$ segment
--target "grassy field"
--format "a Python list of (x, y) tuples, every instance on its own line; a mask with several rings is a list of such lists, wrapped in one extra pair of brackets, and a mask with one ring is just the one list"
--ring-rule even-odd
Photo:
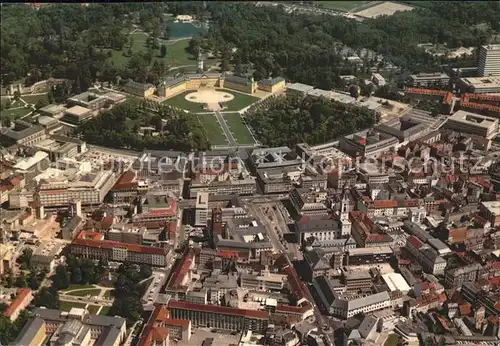
[(65, 292), (77, 289), (90, 289), (94, 288), (94, 285), (86, 285), (74, 284), (70, 284), (68, 288), (60, 291)]
[(98, 310), (99, 310), (100, 306), (94, 305), (88, 305), (88, 307), (87, 308), (90, 314), (97, 314)]
[(260, 99), (256, 97), (252, 96), (248, 94), (241, 93), (226, 89), (216, 89), (222, 91), (227, 92), (235, 96), (235, 98), (229, 102), (225, 102), (225, 106), (228, 107), (223, 110), (225, 112), (238, 111), (254, 103)]
[(232, 133), (237, 143), (242, 144), (253, 144), (254, 142), (253, 138), (243, 120), (237, 112), (233, 114), (223, 114), (223, 116)]
[[(153, 60), (164, 60), (170, 67), (186, 65), (197, 64), (195, 57), (188, 53), (185, 49), (189, 44), (189, 40), (182, 40), (172, 43), (166, 43), (167, 51), (166, 57), (160, 57), (160, 49), (154, 50), (154, 56)], [(147, 35), (140, 33), (135, 33), (130, 35), (132, 38), (132, 45), (131, 49), (133, 53), (142, 52), (146, 52), (148, 48), (146, 45)], [(128, 50), (128, 47), (122, 51), (112, 50), (112, 54), (111, 59), (116, 67), (121, 67), (125, 66), (130, 58), (123, 55), (123, 52)]]
[(347, 12), (359, 6), (364, 5), (370, 2), (371, 1), (316, 1), (315, 4), (324, 6), (323, 7), (323, 8)]
[[(259, 100), (259, 98), (246, 94), (241, 93), (226, 89), (215, 89), (222, 91), (232, 94), (234, 97), (234, 99), (230, 101), (224, 103), (226, 107), (223, 111), (224, 112), (238, 111), (250, 105)], [(197, 113), (204, 112), (202, 104), (191, 102), (185, 99), (186, 95), (195, 91), (190, 90), (179, 94), (171, 98), (164, 101), (163, 103), (186, 110), (190, 112)]]
[(398, 342), (399, 338), (396, 334), (390, 334), (386, 340), (384, 346), (396, 346)]
[(101, 289), (85, 289), (83, 290), (75, 291), (67, 293), (67, 295), (76, 296), (84, 296), (88, 295), (92, 296), (96, 296), (100, 293)]
[(21, 96), (21, 97), (24, 101), (28, 103), (35, 104), (40, 100), (46, 100), (48, 103), (48, 99), (47, 94), (43, 94), (39, 95), (25, 95)]
[(99, 315), (107, 315), (110, 309), (111, 308), (107, 306), (103, 306), (100, 312), (99, 311)]
[(112, 296), (112, 291), (114, 290), (108, 290), (104, 293), (104, 297), (107, 298), (111, 298)]
[(82, 303), (73, 302), (61, 301), (59, 310), (64, 311), (70, 311), (72, 307), (73, 308), (85, 308), (86, 304)]
[(20, 118), (28, 114), (32, 111), (32, 109), (26, 108), (22, 108), (12, 109), (8, 109), (1, 111), (0, 116), (2, 118), (9, 118), (12, 120)]
[(228, 143), (225, 135), (218, 122), (216, 118), (213, 114), (198, 114), (198, 118), (207, 135), (207, 138), (212, 145), (224, 145)]
[(186, 95), (193, 92), (193, 90), (191, 90), (175, 95), (175, 96), (164, 101), (162, 103), (182, 109), (195, 113), (203, 112), (203, 105), (204, 104), (191, 102), (185, 99)]

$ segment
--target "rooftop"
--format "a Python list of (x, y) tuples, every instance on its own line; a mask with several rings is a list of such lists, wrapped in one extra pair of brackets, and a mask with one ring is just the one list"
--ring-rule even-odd
[(248, 318), (261, 319), (268, 320), (269, 316), (267, 312), (254, 310), (246, 310), (228, 307), (209, 305), (195, 304), (187, 302), (182, 301), (170, 300), (167, 305), (167, 309), (179, 309), (197, 311), (201, 311), (215, 313), (222, 315), (234, 315)]

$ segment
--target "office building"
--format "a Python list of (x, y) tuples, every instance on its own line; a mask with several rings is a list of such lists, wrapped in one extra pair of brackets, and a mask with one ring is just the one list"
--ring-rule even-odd
[(344, 279), (346, 285), (346, 289), (348, 293), (356, 293), (362, 291), (366, 292), (370, 290), (373, 285), (372, 282), (372, 277), (368, 270), (363, 270), (355, 271), (348, 271), (343, 273)]
[(444, 127), (455, 131), (470, 134), (478, 135), (484, 137), (490, 137), (498, 131), (498, 125), (499, 123), (498, 119), (460, 110), (459, 110), (447, 119), (446, 124), (445, 122)]
[(72, 124), (78, 125), (90, 119), (93, 115), (92, 111), (90, 109), (80, 106), (76, 105), (66, 110), (62, 120)]
[(500, 76), (488, 76), (486, 77), (473, 77), (461, 78), (459, 81), (459, 85), (462, 91), (466, 92), (475, 93), (500, 93)]
[(167, 305), (170, 317), (175, 319), (190, 320), (194, 328), (211, 328), (234, 331), (249, 330), (261, 333), (264, 333), (269, 321), (269, 317), (268, 312), (252, 310), (246, 310), (228, 307), (195, 304), (174, 300), (170, 300)]
[(209, 194), (205, 192), (198, 192), (196, 199), (195, 214), (195, 226), (200, 227), (206, 227), (209, 213), (209, 203), (208, 205)]
[(79, 345), (83, 346), (98, 345), (111, 345), (116, 346), (122, 344), (125, 340), (127, 331), (126, 324), (126, 320), (120, 317), (113, 317), (101, 315), (93, 315), (88, 313), (85, 309), (73, 308), (68, 312), (43, 308), (35, 308), (31, 313), (29, 319), (20, 332), (16, 340), (10, 345), (17, 346), (22, 346), (31, 345), (35, 346), (48, 344), (53, 345)]
[(361, 295), (344, 295), (336, 292), (331, 280), (323, 276), (314, 279), (313, 283), (318, 293), (319, 298), (329, 314), (345, 319), (352, 317), (359, 313), (367, 313), (389, 308), (391, 304), (391, 299), (389, 294), (386, 290), (375, 294)]
[(15, 145), (24, 146), (31, 146), (46, 138), (46, 134), (45, 129), (41, 126), (37, 125), (33, 125), (21, 120), (16, 120), (14, 123), (14, 128), (0, 128), (0, 144), (7, 146)]
[(45, 207), (60, 207), (69, 205), (73, 200), (80, 200), (83, 205), (96, 205), (102, 203), (105, 197), (115, 182), (115, 174), (111, 171), (87, 172), (88, 173), (76, 172), (71, 169), (64, 171), (50, 169), (35, 178), (38, 182), (34, 197), (37, 205)]
[(435, 275), (439, 275), (444, 274), (444, 270), (446, 266), (446, 261), (440, 256), (438, 252), (429, 246), (424, 244), (421, 240), (416, 237), (412, 235), (408, 237), (406, 243), (405, 248), (413, 255), (426, 271), (430, 273)]
[(480, 214), (487, 220), (491, 223), (491, 227), (496, 227), (500, 225), (500, 201), (482, 201), (479, 205)]
[(392, 257), (394, 253), (391, 247), (384, 247), (355, 248), (347, 249), (346, 265), (350, 266), (363, 265), (367, 265), (377, 263), (388, 263)]
[(275, 291), (280, 291), (283, 289), (285, 280), (286, 280), (286, 275), (271, 273), (267, 270), (263, 270), (259, 275), (255, 275), (251, 274), (243, 273), (240, 276), (241, 287), (251, 290), (262, 291), (266, 291), (270, 290)]
[(374, 129), (370, 129), (357, 134), (352, 134), (341, 138), (339, 144), (340, 150), (354, 158), (359, 157), (364, 157), (375, 156), (399, 144), (399, 140), (391, 135), (381, 132), (375, 131)]
[(493, 45), (485, 45), (480, 47), (479, 51), (478, 72), (480, 76), (500, 76), (500, 44), (495, 44)]
[(416, 87), (423, 87), (440, 86), (440, 87), (448, 85), (449, 79), (448, 75), (441, 73), (421, 73), (412, 75), (409, 78), (411, 86)]
[(107, 240), (103, 240), (103, 234), (95, 232), (88, 232), (82, 231), (72, 242), (69, 247), (70, 253), (81, 257), (95, 260), (104, 259), (109, 261), (124, 262), (130, 262), (140, 264), (147, 264), (158, 267), (162, 267), (166, 266), (169, 260), (169, 256), (172, 256), (168, 248), (153, 247), (130, 244)]

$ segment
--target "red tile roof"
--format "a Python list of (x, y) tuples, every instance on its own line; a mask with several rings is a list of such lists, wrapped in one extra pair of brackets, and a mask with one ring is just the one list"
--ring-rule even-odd
[(18, 293), (14, 301), (12, 301), (12, 302), (4, 313), (4, 316), (9, 317), (14, 313), (15, 313), (21, 304), (23, 304), (27, 296), (31, 294), (32, 290), (25, 288), (20, 288), (17, 293)]
[(132, 171), (128, 171), (124, 173), (123, 173), (111, 190), (113, 191), (122, 190), (126, 190), (133, 189), (137, 188), (136, 173)]
[(228, 307), (209, 305), (196, 304), (183, 301), (171, 300), (168, 303), (167, 308), (168, 310), (175, 309), (197, 311), (209, 312), (217, 314), (226, 315), (233, 315), (257, 319), (267, 320), (269, 316), (267, 312), (254, 310), (246, 310)]
[(189, 326), (190, 322), (189, 320), (177, 319), (169, 318), (168, 318), (160, 320), (167, 326), (171, 325), (175, 326), (179, 326), (183, 328), (183, 329), (187, 329)]
[(104, 234), (98, 232), (90, 231), (82, 231), (77, 235), (76, 239), (81, 239), (100, 240), (104, 240)]
[(74, 239), (71, 244), (73, 246), (79, 246), (97, 248), (109, 249), (118, 248), (122, 248), (132, 252), (148, 254), (166, 255), (167, 251), (165, 248), (152, 247), (148, 246), (144, 246), (113, 241), (105, 240), (100, 240), (80, 239), (78, 236), (77, 239)]
[(419, 249), (423, 246), (423, 244), (419, 239), (414, 236), (409, 236), (407, 239), (407, 243), (410, 243), (414, 248)]
[(309, 304), (308, 304), (301, 306), (278, 305), (276, 309), (276, 313), (289, 313), (302, 314), (312, 308), (311, 307)]
[(216, 251), (216, 255), (217, 257), (228, 258), (235, 258), (235, 259), (239, 258), (239, 254), (237, 251), (227, 250), (218, 250)]
[(194, 259), (194, 254), (190, 253), (182, 257), (180, 265), (178, 265), (176, 269), (173, 273), (168, 285), (168, 288), (173, 290), (178, 289), (182, 287), (182, 283), (191, 266)]
[(378, 209), (381, 208), (396, 208), (397, 206), (397, 201), (395, 200), (376, 200), (372, 202), (373, 209), (374, 208)]
[(153, 341), (165, 341), (168, 337), (168, 328), (159, 327), (155, 325), (157, 321), (162, 321), (165, 315), (168, 316), (168, 311), (161, 306), (156, 306), (139, 340), (138, 346), (149, 346), (153, 345)]

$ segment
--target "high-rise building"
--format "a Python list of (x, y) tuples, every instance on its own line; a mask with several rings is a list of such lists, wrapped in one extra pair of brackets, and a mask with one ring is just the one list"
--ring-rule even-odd
[(479, 53), (478, 72), (480, 76), (496, 76), (500, 75), (500, 43), (495, 45), (487, 45), (480, 47)]
[(195, 222), (195, 226), (202, 227), (207, 227), (207, 223), (209, 208), (208, 200), (210, 195), (206, 192), (198, 192), (197, 195), (196, 201)]

